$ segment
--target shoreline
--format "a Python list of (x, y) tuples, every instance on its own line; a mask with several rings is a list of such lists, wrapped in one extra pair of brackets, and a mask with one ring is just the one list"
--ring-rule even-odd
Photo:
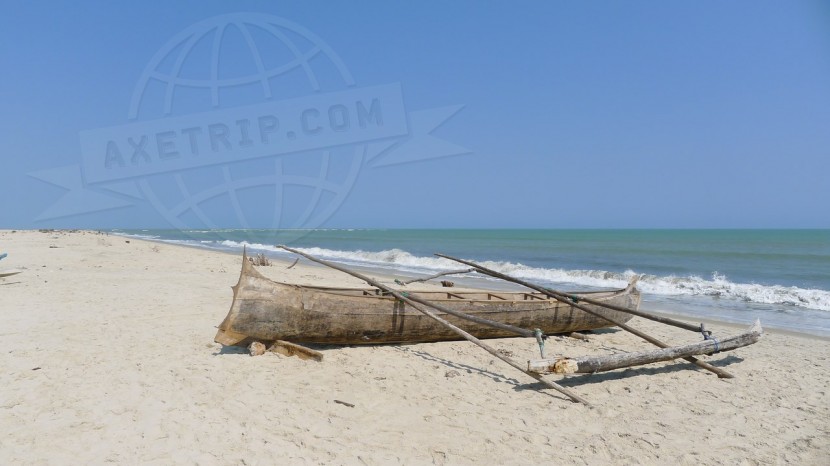
[[(593, 409), (572, 403), (466, 341), (376, 346), (325, 346), (321, 363), (271, 353), (251, 358), (245, 349), (214, 344), (215, 328), (227, 313), (240, 268), (240, 255), (84, 231), (42, 233), (0, 231), (0, 245), (9, 254), (2, 267), (25, 269), (21, 274), (0, 280), (0, 332), (5, 352), (0, 364), (5, 383), (0, 388), (0, 434), (5, 440), (0, 459), (5, 464), (135, 462), (231, 464), (272, 463), (276, 457), (288, 463), (443, 464), (550, 463), (552, 453), (560, 464), (646, 463), (650, 464), (751, 463), (821, 464), (830, 454), (830, 391), (830, 343), (807, 335), (794, 337), (770, 331), (755, 345), (702, 358), (736, 376), (723, 380), (686, 362), (666, 362), (596, 374), (549, 377), (592, 403)], [(649, 349), (641, 340), (615, 328), (592, 332), (589, 341), (553, 336), (547, 342), (546, 356), (603, 355)], [(361, 282), (337, 271), (301, 263), (289, 270), (281, 264), (258, 269), (270, 278), (298, 283), (361, 286)], [(488, 344), (519, 361), (539, 358), (539, 346), (524, 337), (487, 340)], [(673, 345), (697, 339), (701, 336), (634, 317), (631, 325)]]
[[(640, 307), (644, 310), (663, 316), (684, 319), (691, 322), (717, 325), (734, 329), (744, 329), (752, 324), (752, 320), (745, 322), (725, 320), (710, 316), (692, 314), (650, 307), (655, 302), (650, 302)], [(454, 281), (463, 288), (472, 290), (491, 289), (495, 289), (507, 291), (524, 289), (521, 286), (501, 281), (491, 281), (483, 282), (484, 278), (476, 278), (464, 276), (446, 278)], [(830, 333), (819, 330), (811, 331), (794, 329), (766, 322), (761, 318), (765, 331), (771, 331), (787, 335), (819, 339), (825, 341), (830, 341)], [(372, 276), (391, 282), (396, 278), (416, 278), (420, 275), (404, 270), (398, 270), (393, 275), (390, 270), (376, 266), (348, 265), (354, 270), (372, 274)], [(215, 249), (192, 244), (180, 243), (173, 243), (159, 239), (137, 238), (128, 234), (124, 234), (117, 232), (104, 232), (113, 235), (147, 242), (167, 244), (226, 254), (233, 256), (241, 257), (241, 251), (237, 252), (221, 249)], [(282, 264), (286, 266), (291, 264), (292, 260), (265, 254), (273, 262)], [(302, 260), (301, 263), (311, 267), (326, 268), (321, 265)], [(824, 312), (816, 309), (815, 312)], [(655, 301), (661, 301), (659, 297)]]
[[(43, 229), (39, 230), (0, 230), (0, 235), (8, 234), (12, 231), (34, 233), (48, 233), (71, 234), (75, 233), (105, 235), (109, 235), (147, 244), (162, 244), (173, 247), (178, 247), (236, 258), (238, 262), (241, 258), (241, 251), (208, 248), (193, 244), (171, 242), (159, 239), (140, 238), (127, 234), (117, 232), (100, 230), (66, 229)], [(657, 309), (641, 305), (641, 309), (664, 317), (682, 319), (692, 323), (700, 323), (719, 326), (734, 330), (743, 330), (752, 325), (752, 322), (739, 322), (719, 319), (707, 316), (700, 316), (681, 313), (663, 309)], [(399, 270), (397, 274), (391, 274), (389, 270), (371, 266), (349, 265), (352, 269), (365, 273), (370, 273), (374, 277), (389, 284), (394, 286), (394, 280), (402, 278), (417, 278), (421, 275)], [(762, 320), (761, 322), (765, 333), (774, 333), (782, 335), (812, 339), (830, 342), (830, 335), (801, 331), (768, 324)], [(330, 272), (347, 280), (354, 282), (354, 286), (361, 286), (366, 284), (340, 272), (334, 271), (322, 265), (302, 259), (297, 265), (303, 268), (308, 268)], [(480, 290), (487, 289), (469, 282), (480, 280), (463, 277), (453, 279), (458, 281), (458, 289), (469, 290)], [(485, 285), (493, 285), (497, 289), (506, 291), (523, 289), (523, 287), (511, 283), (496, 281)], [(272, 263), (272, 267), (289, 266), (294, 260), (266, 255)], [(432, 288), (441, 289), (434, 283), (419, 283), (428, 289)], [(300, 284), (314, 285), (314, 282), (304, 282)], [(265, 271), (265, 276), (271, 276)], [(264, 268), (258, 268), (261, 272)]]

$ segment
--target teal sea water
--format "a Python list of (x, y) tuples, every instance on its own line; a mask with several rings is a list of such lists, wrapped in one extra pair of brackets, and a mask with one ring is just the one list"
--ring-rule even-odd
[[(432, 254), (438, 252), (479, 262), (506, 273), (553, 287), (572, 289), (622, 288), (634, 274), (641, 276), (639, 286), (644, 294), (643, 308), (685, 315), (748, 323), (759, 317), (766, 326), (830, 336), (830, 230), (441, 230), (323, 229), (303, 231), (249, 230), (206, 230), (193, 231), (165, 230), (116, 231), (122, 234), (213, 249), (239, 250), (246, 244), (252, 251), (288, 258), (289, 254), (279, 251), (274, 245), (284, 243), (326, 259), (403, 276), (412, 276), (462, 268), (458, 264), (436, 258)], [(479, 286), (506, 287), (490, 278), (476, 278), (474, 274), (452, 279)]]

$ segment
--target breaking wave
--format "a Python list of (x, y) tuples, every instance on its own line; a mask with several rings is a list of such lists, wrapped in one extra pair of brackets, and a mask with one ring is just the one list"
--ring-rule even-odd
[[(730, 282), (725, 275), (714, 272), (710, 278), (695, 276), (662, 276), (639, 274), (632, 270), (617, 272), (597, 270), (572, 270), (532, 267), (517, 263), (498, 261), (481, 261), (483, 266), (520, 278), (560, 284), (612, 288), (624, 288), (633, 276), (640, 275), (638, 286), (643, 292), (663, 296), (692, 295), (716, 297), (752, 303), (776, 305), (788, 305), (830, 312), (830, 291), (789, 286)], [(375, 252), (369, 251), (342, 251), (314, 247), (299, 249), (311, 255), (361, 265), (392, 267), (411, 271), (448, 270), (463, 268), (460, 264), (445, 259), (417, 256), (401, 249), (393, 249)], [(268, 245), (267, 250), (277, 250)]]
[[(599, 270), (573, 270), (533, 267), (518, 263), (499, 261), (478, 261), (481, 265), (518, 278), (556, 284), (609, 288), (624, 288), (633, 276), (640, 275), (638, 288), (646, 293), (663, 296), (706, 296), (737, 300), (749, 303), (796, 306), (815, 310), (830, 311), (830, 291), (789, 286), (730, 282), (726, 276), (715, 272), (708, 278), (696, 276), (662, 276), (639, 274), (635, 271), (615, 272)], [(460, 269), (464, 266), (452, 261), (435, 257), (416, 256), (399, 248), (379, 251), (348, 251), (311, 247), (298, 249), (314, 256), (354, 265), (388, 268), (422, 273)], [(225, 240), (221, 241), (200, 241), (200, 246), (228, 249), (241, 249), (244, 245), (252, 251), (278, 253), (285, 252), (272, 245)]]

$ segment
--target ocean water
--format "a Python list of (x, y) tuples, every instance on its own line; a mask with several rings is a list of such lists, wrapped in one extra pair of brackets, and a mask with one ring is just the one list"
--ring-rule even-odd
[[(640, 276), (639, 287), (643, 293), (643, 308), (686, 316), (691, 320), (700, 317), (748, 324), (759, 317), (766, 326), (830, 337), (830, 230), (403, 230), (362, 229), (321, 229), (308, 231), (248, 230), (162, 230), (120, 231), (116, 233), (213, 249), (239, 251), (245, 244), (253, 253), (262, 252), (275, 257), (289, 258), (289, 254), (274, 247), (284, 242), (319, 257), (378, 271), (408, 277), (464, 268), (464, 266), (432, 256), (437, 252), (475, 261), (505, 273), (560, 289), (591, 289), (623, 287), (634, 274)], [(472, 274), (450, 278), (456, 282), (479, 286), (508, 288), (512, 286)]]

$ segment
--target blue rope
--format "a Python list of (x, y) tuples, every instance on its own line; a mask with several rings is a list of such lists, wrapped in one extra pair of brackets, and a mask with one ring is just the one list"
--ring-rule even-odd
[(719, 341), (713, 336), (711, 331), (706, 330), (702, 322), (700, 325), (700, 330), (703, 336), (705, 341), (712, 340), (715, 345), (713, 354), (718, 353), (720, 349)]
[(534, 336), (536, 339), (539, 346), (541, 358), (543, 359), (545, 358), (544, 353), (544, 341), (546, 337), (539, 328), (535, 328), (537, 329), (534, 329)]

